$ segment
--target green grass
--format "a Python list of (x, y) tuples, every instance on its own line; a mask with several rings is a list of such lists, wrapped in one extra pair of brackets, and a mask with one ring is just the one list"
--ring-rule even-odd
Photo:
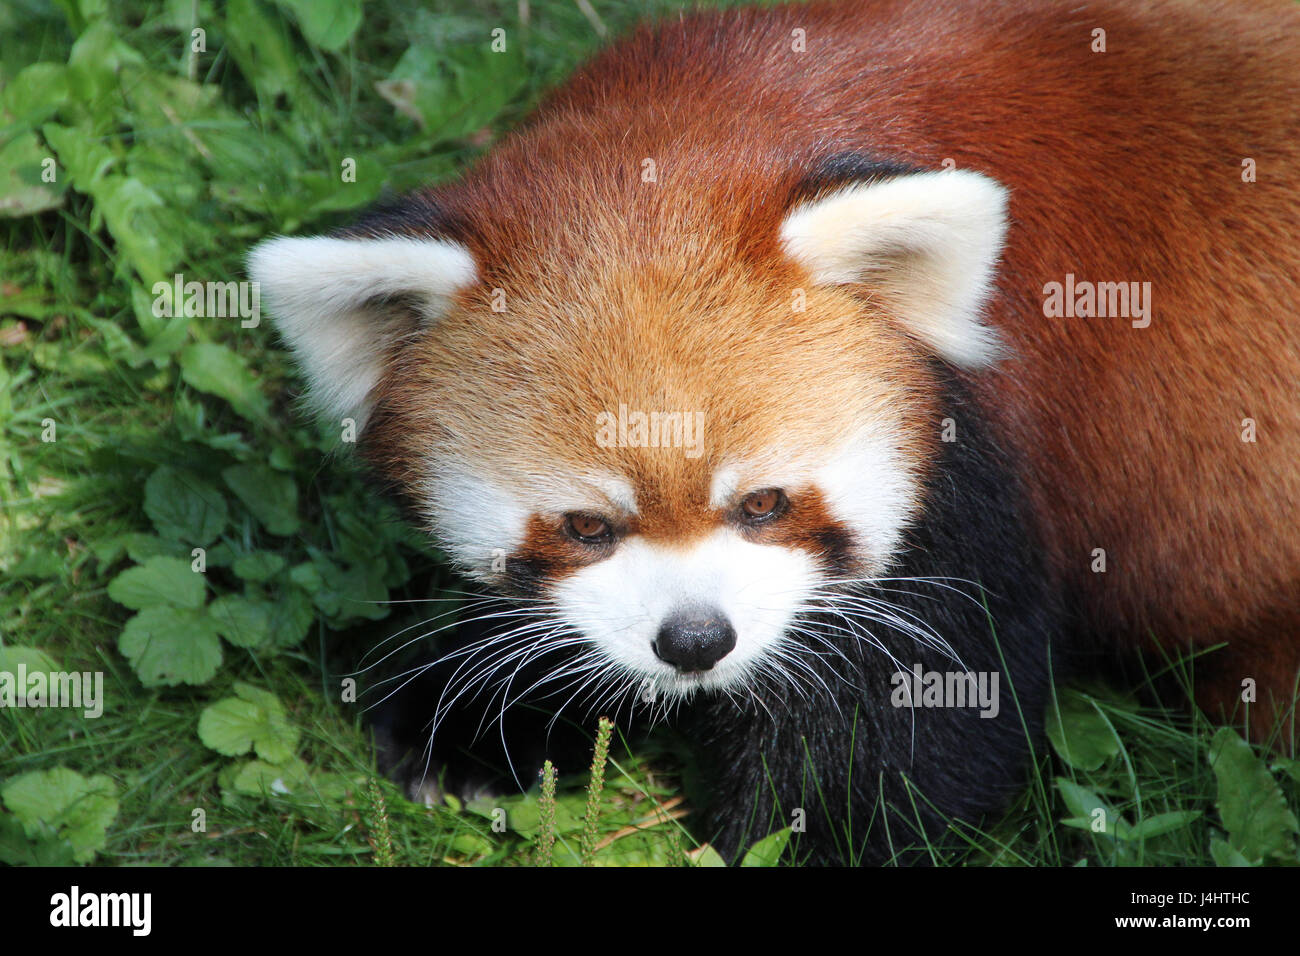
[[(529, 864), (540, 859), (603, 864), (708, 862), (684, 829), (673, 748), (615, 743), (588, 811), (587, 768), (561, 768), (553, 801), (538, 794), (430, 809), (412, 804), (376, 772), (358, 703), (345, 698), (342, 681), (362, 651), (404, 616), (402, 602), (437, 597), (428, 614), (452, 605), (439, 557), (369, 494), (335, 434), (317, 431), (288, 403), (297, 381), (267, 327), (243, 328), (237, 319), (153, 316), (153, 286), (179, 272), (197, 281), (240, 280), (245, 249), (269, 233), (328, 230), (381, 195), (451, 178), (602, 42), (592, 21), (570, 0), (533, 1), (525, 28), (515, 2), (379, 0), (360, 2), (15, 2), (0, 9), (0, 669), (24, 662), (104, 674), (105, 714), (96, 720), (62, 709), (0, 709), (0, 862), (311, 865)], [(1040, 751), (1021, 802), (984, 832), (962, 828), (933, 853), (938, 862), (1089, 865), (1296, 861), (1297, 763), (1255, 754), (1176, 702), (1170, 712), (1138, 706), (1117, 690), (1062, 693), (1062, 727)], [(594, 2), (608, 30), (679, 4)], [(507, 30), (507, 54), (485, 52), (493, 28)], [(195, 546), (203, 548), (202, 587), (191, 587)], [(202, 28), (206, 51), (190, 52), (193, 29)], [(771, 843), (750, 862), (774, 860), (781, 846)], [(346, 160), (355, 161), (355, 182), (340, 176)], [(1099, 807), (1111, 828), (1090, 828)]]

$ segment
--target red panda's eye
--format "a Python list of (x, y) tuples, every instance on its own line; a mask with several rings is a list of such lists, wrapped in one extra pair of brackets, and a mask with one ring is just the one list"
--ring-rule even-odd
[(566, 530), (574, 537), (587, 543), (602, 541), (610, 536), (611, 532), (609, 524), (603, 519), (596, 516), (578, 513), (566, 515)]
[(768, 489), (752, 493), (745, 497), (741, 503), (741, 508), (744, 518), (751, 520), (763, 520), (774, 516), (785, 508), (786, 498), (783, 492), (779, 489)]

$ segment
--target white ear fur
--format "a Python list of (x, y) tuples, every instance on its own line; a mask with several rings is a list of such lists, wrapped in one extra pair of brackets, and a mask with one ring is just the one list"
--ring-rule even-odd
[(865, 283), (876, 289), (906, 327), (944, 359), (959, 365), (980, 366), (996, 359), (1000, 348), (996, 331), (980, 323), (980, 313), (989, 290), (1006, 229), (1006, 188), (984, 175), (964, 170), (941, 170), (849, 185), (795, 209), (784, 221), (780, 235), (788, 254), (810, 270), (818, 284)]
[(309, 400), (321, 414), (336, 419), (352, 417), (360, 428), (369, 412), (369, 395), (381, 376), (385, 349), (409, 326), (379, 304), (386, 297), (400, 296), (411, 299), (427, 320), (444, 312), (449, 297), (476, 279), (475, 263), (465, 247), (449, 240), (396, 237), (374, 238), (275, 238), (261, 243), (248, 254), (248, 270), (275, 316), (275, 325), (293, 352), (309, 383)]

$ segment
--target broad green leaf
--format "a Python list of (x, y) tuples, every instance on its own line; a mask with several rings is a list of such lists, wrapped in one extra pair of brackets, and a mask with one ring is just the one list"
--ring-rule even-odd
[(163, 464), (151, 474), (145, 485), (144, 510), (161, 536), (179, 541), (190, 546), (205, 547), (217, 538), (227, 523), (228, 511), (225, 499), (219, 491), (192, 474), (180, 472)]
[(1046, 731), (1053, 748), (1066, 763), (1080, 770), (1091, 771), (1098, 769), (1110, 758), (1120, 752), (1121, 745), (1112, 728), (1089, 696), (1074, 690), (1067, 690), (1057, 696), (1058, 706), (1049, 706), (1047, 710)]
[(726, 867), (726, 862), (716, 849), (710, 845), (705, 845), (698, 854), (694, 857), (693, 866), (698, 867)]
[(34, 647), (15, 645), (0, 646), (0, 671), (15, 675), (21, 665), (28, 673), (39, 672), (48, 673), (60, 670), (54, 661), (43, 651)]
[(144, 609), (128, 621), (119, 638), (118, 649), (132, 664), (143, 684), (148, 687), (206, 683), (216, 674), (222, 659), (221, 643), (214, 622), (205, 613), (195, 610), (158, 606)]
[(414, 43), (401, 57), (388, 78), (377, 86), (378, 91), (402, 114), (417, 120), (439, 139), (461, 138), (484, 127), (494, 120), (527, 81), (528, 73), (518, 44), (509, 45), (505, 53), (494, 53), (486, 41), (447, 49), (437, 42)]
[(290, 580), (308, 593), (313, 595), (320, 591), (324, 584), (324, 580), (320, 570), (314, 562), (303, 562), (293, 567), (290, 572)]
[(76, 863), (75, 850), (70, 843), (60, 837), (54, 828), (41, 823), (27, 829), (13, 814), (0, 813), (0, 864), (11, 866), (71, 866)]
[(1253, 862), (1271, 858), (1295, 859), (1295, 835), (1300, 829), (1295, 816), (1288, 807), (1280, 786), (1248, 743), (1231, 728), (1221, 728), (1215, 735), (1210, 746), (1209, 761), (1218, 783), (1217, 807), (1231, 843), (1248, 860)]
[(772, 867), (777, 866), (780, 858), (790, 840), (792, 831), (787, 827), (766, 836), (757, 842), (747, 851), (740, 864), (741, 867)]
[(297, 487), (293, 478), (263, 465), (246, 464), (230, 466), (222, 471), (223, 479), (259, 522), (270, 532), (277, 535), (292, 535), (300, 528), (300, 522), (297, 513)]
[(241, 682), (234, 685), (235, 697), (226, 698), (204, 709), (199, 721), (198, 734), (205, 746), (227, 756), (238, 756), (254, 750), (261, 759), (273, 764), (282, 764), (293, 757), (299, 733), (288, 721), (279, 700), (268, 692)]
[(97, 182), (104, 176), (119, 159), (111, 149), (99, 142), (87, 138), (82, 131), (53, 123), (46, 123), (42, 128), (43, 136), (55, 150), (61, 167), (60, 176), (67, 175), (75, 189), (89, 194)]
[(106, 845), (108, 828), (118, 813), (117, 789), (112, 779), (104, 774), (87, 778), (65, 766), (48, 770), (34, 771), (9, 779), (0, 789), (5, 805), (23, 825), (31, 838), (40, 837), (44, 827), (52, 828), (71, 845), (77, 862), (88, 863)]
[(292, 11), (298, 22), (305, 38), (312, 44), (325, 50), (334, 51), (342, 47), (355, 32), (362, 19), (362, 0), (278, 0), (279, 5)]
[(265, 423), (269, 418), (267, 400), (243, 357), (225, 346), (211, 343), (197, 343), (185, 347), (178, 353), (182, 376), (186, 383), (197, 390), (223, 398), (244, 417), (253, 421)]
[[(1067, 779), (1058, 777), (1056, 781), (1064, 802), (1074, 816), (1061, 822), (1065, 825), (1094, 832), (1101, 832), (1120, 840), (1128, 840), (1131, 836), (1131, 828), (1127, 821), (1098, 795), (1094, 792)], [(1094, 821), (1100, 819), (1106, 829), (1102, 831), (1093, 831)], [(1104, 815), (1098, 818), (1094, 815), (1099, 808)]]
[[(25, 217), (62, 205), (65, 185), (48, 149), (42, 147), (34, 133), (26, 130), (16, 135), (6, 143), (0, 144), (0, 217)], [(52, 182), (47, 181), (47, 169), (56, 179)]]
[[(448, 847), (450, 851), (449, 857), (467, 860), (472, 860), (489, 853), (494, 849), (494, 844), (489, 838), (477, 832), (470, 830), (461, 830), (449, 842)], [(556, 846), (556, 859), (560, 858), (562, 847)]]
[[(511, 830), (532, 838), (540, 825), (540, 812), (536, 793), (511, 798), (493, 797), (480, 797), (465, 803), (464, 809), (492, 821), (495, 809), (500, 808), (506, 811), (505, 825)], [(585, 810), (585, 795), (562, 794), (556, 802), (555, 811), (555, 830), (557, 834), (576, 833), (583, 826)]]
[(278, 764), (256, 759), (250, 760), (241, 765), (232, 780), (232, 788), (241, 793), (252, 796), (260, 796), (266, 794), (287, 795), (308, 792), (312, 789), (312, 780), (307, 766), (300, 760), (294, 758)]
[(5, 571), (7, 577), (13, 580), (26, 579), (55, 580), (61, 577), (66, 569), (66, 560), (63, 554), (52, 550), (35, 550), (25, 554)]
[(379, 620), (388, 616), (391, 607), (387, 604), (388, 590), (384, 583), (384, 566), (371, 562), (364, 565), (353, 565), (347, 568), (318, 557), (315, 562), (323, 580), (323, 588), (314, 595), (315, 605), (326, 614), (344, 621), (359, 618)]
[(62, 64), (38, 61), (27, 66), (5, 85), (0, 100), (0, 106), (13, 117), (16, 123), (36, 126), (53, 116), (68, 98), (69, 90), (66, 66)]
[(1238, 850), (1226, 841), (1216, 838), (1212, 838), (1210, 844), (1210, 853), (1218, 867), (1246, 867), (1259, 866), (1258, 862), (1253, 863), (1249, 860)]
[(222, 637), (234, 645), (243, 648), (255, 648), (264, 646), (271, 636), (273, 606), (269, 602), (250, 600), (240, 595), (230, 594), (216, 599), (208, 607), (208, 612)]
[(69, 53), (67, 74), (72, 101), (81, 108), (81, 115), (93, 118), (101, 123), (117, 111), (113, 108), (122, 106), (120, 93), (121, 75), (124, 68), (144, 66), (144, 61), (140, 54), (121, 39), (113, 24), (106, 19), (95, 19), (78, 37)]
[(1201, 811), (1171, 811), (1147, 817), (1131, 827), (1130, 834), (1135, 839), (1148, 839), (1183, 828), (1201, 816)]
[(268, 16), (266, 9), (258, 0), (230, 0), (225, 12), (227, 45), (240, 71), (255, 87), (259, 95), (269, 101), (278, 94), (295, 89), (299, 83), (299, 64), (284, 24), (280, 18)]
[(317, 617), (312, 601), (306, 593), (297, 589), (288, 589), (272, 603), (270, 627), (272, 644), (278, 648), (287, 648), (299, 644), (306, 636)]
[(165, 541), (157, 536), (138, 532), (128, 532), (119, 538), (131, 559), (141, 565), (155, 557), (164, 556), (178, 558), (185, 556), (187, 552), (178, 541)]
[(136, 611), (159, 606), (194, 609), (202, 607), (206, 598), (206, 590), (203, 575), (193, 571), (189, 562), (174, 557), (153, 557), (141, 565), (130, 568), (118, 575), (108, 586), (108, 594), (111, 599)]
[(265, 551), (259, 551), (242, 554), (232, 563), (232, 569), (237, 576), (246, 581), (263, 582), (280, 572), (286, 565), (285, 559), (277, 553)]

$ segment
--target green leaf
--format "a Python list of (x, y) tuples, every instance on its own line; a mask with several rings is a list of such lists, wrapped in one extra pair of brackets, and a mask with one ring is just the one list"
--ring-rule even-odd
[(38, 62), (26, 66), (4, 86), (0, 101), (4, 111), (9, 113), (16, 123), (37, 126), (55, 114), (69, 96), (67, 69), (62, 63)]
[(24, 666), (28, 673), (37, 672), (49, 673), (60, 670), (56, 663), (43, 651), (37, 648), (17, 645), (0, 646), (0, 672), (16, 673), (20, 666)]
[(1210, 853), (1218, 867), (1246, 867), (1259, 866), (1258, 862), (1253, 863), (1244, 856), (1237, 849), (1227, 842), (1216, 837), (1211, 839), (1210, 846)]
[(175, 541), (165, 541), (155, 535), (138, 532), (127, 532), (117, 538), (133, 561), (141, 565), (153, 558), (160, 556), (178, 558), (185, 554), (184, 546)]
[(298, 63), (285, 25), (280, 18), (268, 16), (265, 7), (256, 0), (230, 0), (226, 12), (226, 39), (233, 58), (242, 73), (255, 87), (260, 97), (271, 100), (278, 94), (295, 89), (299, 85)]
[(196, 685), (205, 683), (215, 676), (222, 659), (221, 645), (215, 623), (205, 614), (196, 610), (157, 606), (144, 609), (128, 621), (119, 638), (118, 649), (132, 664), (143, 684), (148, 687), (184, 684)]
[(235, 697), (226, 698), (206, 708), (200, 718), (198, 731), (200, 739), (207, 747), (228, 756), (238, 756), (255, 749), (260, 758), (272, 764), (281, 764), (293, 758), (299, 732), (288, 722), (281, 704), (273, 694), (239, 681), (234, 687)]
[(359, 26), (362, 16), (362, 0), (278, 0), (280, 6), (293, 12), (306, 39), (315, 46), (328, 51), (338, 50), (347, 42)]
[(754, 844), (745, 855), (740, 863), (740, 867), (777, 867), (780, 858), (790, 840), (792, 831), (787, 827), (783, 829), (770, 834)]
[(184, 243), (168, 202), (140, 178), (122, 173), (120, 156), (107, 146), (86, 134), (84, 129), (71, 128), (50, 122), (41, 127), (45, 139), (55, 150), (73, 188), (92, 197), (95, 205), (90, 226), (97, 229), (101, 220), (115, 240), (123, 263), (129, 264), (149, 284), (163, 280), (184, 255)]
[(64, 183), (58, 178), (58, 170), (54, 168), (55, 182), (45, 182), (46, 160), (54, 160), (48, 149), (42, 147), (34, 133), (26, 130), (0, 146), (0, 216), (17, 218), (32, 215), (60, 206), (63, 202)]
[(108, 586), (109, 597), (119, 603), (136, 610), (162, 606), (195, 609), (202, 607), (206, 598), (206, 592), (203, 576), (193, 570), (188, 562), (173, 557), (153, 557), (141, 565), (130, 568), (118, 575)]
[(505, 52), (493, 52), (486, 41), (445, 49), (441, 43), (427, 42), (413, 44), (401, 57), (388, 78), (376, 86), (377, 90), (402, 114), (418, 120), (441, 140), (462, 138), (490, 124), (527, 82), (528, 72), (519, 43), (511, 43)]
[(1217, 808), (1229, 836), (1229, 841), (1248, 861), (1258, 862), (1270, 857), (1294, 859), (1296, 854), (1294, 836), (1300, 829), (1295, 816), (1288, 807), (1281, 788), (1249, 744), (1230, 728), (1221, 728), (1210, 742), (1209, 761), (1218, 782)]
[(145, 485), (144, 510), (162, 537), (176, 540), (191, 546), (205, 547), (217, 538), (226, 525), (228, 517), (226, 501), (219, 491), (191, 474), (184, 474), (164, 464), (151, 474)]
[(259, 551), (242, 554), (232, 563), (232, 569), (239, 578), (248, 581), (263, 582), (280, 572), (286, 565), (285, 559), (277, 553), (265, 551)]
[(324, 565), (325, 589), (315, 596), (317, 606), (343, 621), (359, 618), (378, 620), (388, 616), (390, 608), (385, 602), (389, 594), (383, 582), (383, 567), (374, 565), (362, 566), (355, 565), (345, 569), (335, 564)]
[(26, 829), (16, 817), (10, 814), (0, 813), (0, 864), (11, 866), (72, 866), (75, 862), (75, 849), (65, 840), (61, 839), (53, 828), (41, 823)]
[(1046, 732), (1053, 747), (1061, 758), (1072, 767), (1086, 771), (1098, 770), (1108, 759), (1121, 752), (1121, 744), (1112, 727), (1099, 710), (1092, 697), (1071, 689), (1057, 696), (1058, 706), (1047, 708)]
[(87, 139), (82, 131), (53, 123), (47, 123), (42, 128), (42, 135), (56, 151), (60, 163), (75, 188), (89, 194), (95, 185), (119, 159), (113, 151), (101, 143)]
[(309, 596), (299, 589), (288, 589), (272, 604), (271, 621), (271, 643), (278, 648), (287, 648), (297, 645), (305, 638), (317, 617), (315, 609)]
[[(536, 793), (513, 797), (479, 797), (463, 805), (465, 810), (479, 815), (490, 821), (495, 820), (494, 811), (499, 808), (506, 810), (505, 824), (510, 830), (531, 838), (535, 836), (540, 824), (540, 809)], [(585, 799), (581, 794), (576, 797), (565, 795), (556, 801), (554, 825), (557, 834), (575, 833), (582, 828), (585, 809)]]
[(290, 572), (290, 580), (309, 594), (317, 594), (324, 585), (324, 580), (320, 570), (315, 563), (308, 561), (294, 566)]
[(300, 523), (297, 513), (297, 487), (292, 477), (275, 471), (264, 465), (245, 464), (230, 466), (222, 471), (223, 479), (259, 522), (270, 532), (277, 535), (291, 535), (299, 529)]
[(1133, 839), (1149, 839), (1184, 827), (1201, 816), (1201, 811), (1172, 811), (1153, 815), (1140, 821), (1131, 828), (1130, 833)]
[(6, 781), (0, 792), (6, 806), (23, 825), (29, 838), (40, 838), (48, 826), (73, 847), (74, 860), (87, 864), (107, 843), (107, 829), (116, 817), (118, 810), (117, 790), (113, 780), (104, 774), (87, 778), (65, 766), (26, 773)]
[(58, 580), (66, 570), (66, 557), (59, 552), (52, 550), (34, 550), (25, 554), (6, 570), (7, 577), (13, 580), (24, 579)]
[(242, 596), (233, 594), (218, 598), (209, 605), (208, 612), (222, 637), (234, 645), (243, 648), (256, 648), (267, 644), (272, 630), (272, 616), (274, 609), (270, 602), (250, 600)]
[(252, 796), (261, 796), (267, 794), (287, 795), (309, 791), (313, 787), (308, 767), (300, 760), (293, 758), (282, 764), (276, 764), (256, 759), (245, 762), (234, 775), (231, 785), (237, 792)]
[(247, 419), (264, 424), (269, 421), (269, 404), (243, 357), (223, 345), (208, 343), (197, 343), (184, 347), (179, 354), (182, 377), (192, 388), (225, 399), (239, 414)]
[[(1074, 816), (1061, 822), (1065, 825), (1094, 832), (1100, 832), (1120, 840), (1131, 839), (1131, 828), (1125, 819), (1096, 793), (1065, 778), (1057, 777), (1056, 781), (1064, 802)], [(1103, 813), (1102, 819), (1105, 829), (1102, 831), (1093, 831), (1095, 813), (1099, 808)]]
[(726, 862), (718, 851), (711, 845), (705, 845), (695, 857), (693, 863), (693, 867), (726, 867)]

